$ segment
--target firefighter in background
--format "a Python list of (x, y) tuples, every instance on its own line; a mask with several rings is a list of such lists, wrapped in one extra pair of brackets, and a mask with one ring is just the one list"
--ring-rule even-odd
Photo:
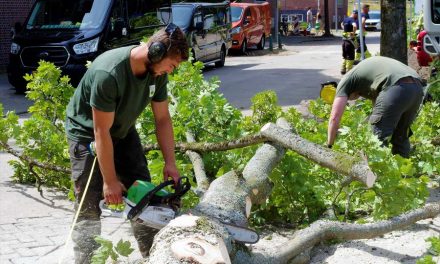
[[(367, 48), (366, 41), (365, 43), (366, 30), (365, 26), (366, 20), (370, 18), (369, 15), (369, 6), (368, 4), (364, 4), (362, 7), (361, 19), (363, 34), (364, 54), (366, 59), (367, 58), (371, 57), (371, 55)], [(360, 37), (358, 33), (357, 43), (358, 41), (359, 45), (357, 49), (356, 50), (355, 60), (358, 61), (362, 58), (361, 57)], [(359, 22), (357, 18), (356, 21), (357, 29), (360, 29)]]
[(356, 29), (357, 31), (356, 21), (358, 18), (358, 11), (353, 9), (351, 16), (344, 18), (343, 23), (342, 21), (341, 26), (344, 31), (342, 35), (343, 40), (342, 45), (342, 53), (343, 59), (341, 67), (341, 73), (342, 75), (349, 71), (353, 67), (355, 56), (355, 50), (357, 45), (356, 38)]

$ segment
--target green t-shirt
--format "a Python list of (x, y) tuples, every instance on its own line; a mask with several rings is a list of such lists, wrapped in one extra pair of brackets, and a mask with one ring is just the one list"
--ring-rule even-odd
[(66, 129), (67, 137), (72, 140), (82, 142), (92, 141), (94, 137), (92, 114), (92, 107), (104, 112), (115, 112), (114, 122), (110, 130), (111, 136), (116, 139), (125, 137), (130, 130), (133, 129), (137, 118), (151, 101), (155, 101), (159, 102), (167, 99), (167, 74), (155, 77), (149, 73), (142, 79), (133, 75), (130, 64), (130, 51), (136, 46), (130, 46), (111, 50), (104, 53), (95, 59), (91, 66), (87, 71), (79, 84), (67, 107)]
[(379, 92), (397, 83), (397, 81), (404, 77), (412, 77), (420, 80), (420, 78), (416, 71), (404, 64), (396, 60), (387, 57), (375, 56), (364, 60), (357, 65), (346, 74), (338, 85), (336, 93), (336, 97), (348, 96), (354, 92), (359, 92), (360, 96), (368, 99), (375, 100), (377, 97)]

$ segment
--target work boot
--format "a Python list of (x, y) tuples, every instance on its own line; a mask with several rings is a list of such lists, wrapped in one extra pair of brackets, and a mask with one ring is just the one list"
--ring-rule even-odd
[(346, 68), (347, 60), (344, 59), (341, 66), (341, 71), (340, 72), (343, 76), (346, 72)]
[(365, 58), (370, 58), (372, 56), (370, 52), (367, 50), (363, 53), (365, 54)]
[(354, 64), (354, 60), (346, 60), (345, 63), (345, 68), (347, 72), (351, 70), (352, 69)]

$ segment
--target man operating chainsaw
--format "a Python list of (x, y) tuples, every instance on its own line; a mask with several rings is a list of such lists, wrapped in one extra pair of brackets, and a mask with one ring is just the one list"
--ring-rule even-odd
[(340, 122), (348, 100), (355, 100), (361, 96), (373, 101), (373, 110), (369, 120), (374, 133), (386, 145), (391, 141), (393, 154), (399, 154), (404, 157), (409, 157), (410, 147), (409, 136), (410, 138), (410, 126), (415, 119), (423, 99), (424, 92), (420, 77), (413, 69), (402, 63), (390, 58), (377, 56), (364, 60), (346, 74), (337, 87), (336, 92), (336, 97), (333, 102), (331, 114), (328, 129), (328, 138), (327, 143), (330, 148), (335, 141)]
[[(66, 131), (68, 141), (76, 201), (75, 207), (78, 211), (79, 201), (85, 191), (86, 196), (77, 221), (72, 238), (74, 242), (75, 263), (89, 263), (93, 252), (98, 246), (94, 239), (101, 231), (99, 202), (104, 198), (107, 204), (123, 204), (123, 192), (137, 180), (150, 181), (150, 176), (138, 133), (135, 128), (135, 121), (150, 102), (156, 128), (156, 134), (165, 162), (163, 172), (165, 181), (171, 178), (177, 183), (180, 177), (175, 163), (173, 130), (167, 102), (167, 74), (171, 73), (181, 62), (188, 59), (188, 47), (186, 39), (181, 30), (172, 23), (165, 28), (160, 30), (151, 37), (148, 42), (137, 46), (130, 46), (107, 51), (96, 58), (80, 82), (67, 108)], [(147, 257), (156, 230), (132, 221), (132, 227), (142, 255)], [(87, 193), (86, 186), (90, 174), (91, 178)], [(97, 158), (96, 167), (92, 170), (95, 158), (95, 152)], [(92, 141), (96, 151), (90, 151)]]

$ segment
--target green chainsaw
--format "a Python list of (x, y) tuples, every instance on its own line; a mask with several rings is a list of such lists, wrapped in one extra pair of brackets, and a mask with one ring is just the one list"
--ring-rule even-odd
[[(156, 186), (150, 182), (138, 180), (132, 184), (128, 190), (126, 197), (123, 197), (124, 203), (116, 208), (111, 205), (107, 205), (104, 200), (100, 201), (100, 208), (104, 217), (112, 216), (134, 221), (139, 223), (156, 229), (160, 229), (167, 225), (170, 221), (176, 217), (181, 204), (180, 199), (191, 187), (187, 177), (181, 177), (173, 192), (165, 191), (165, 187), (175, 185), (173, 180), (166, 181)], [(254, 230), (224, 222), (220, 219), (218, 219), (226, 228), (235, 241), (252, 244), (258, 242), (259, 236)]]

